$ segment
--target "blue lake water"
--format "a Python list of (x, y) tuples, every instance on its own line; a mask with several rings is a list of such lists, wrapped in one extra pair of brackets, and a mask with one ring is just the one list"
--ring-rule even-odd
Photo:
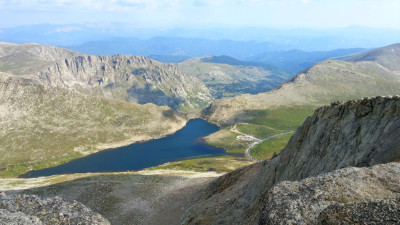
[(128, 146), (102, 151), (55, 167), (39, 170), (33, 170), (20, 177), (33, 177), (48, 176), (58, 174), (96, 172), (127, 171), (138, 170), (145, 168), (159, 165), (168, 162), (191, 158), (218, 156), (228, 154), (222, 149), (205, 144), (201, 138), (219, 130), (217, 126), (209, 123), (201, 119), (193, 119), (187, 122), (185, 127), (178, 131), (174, 134), (163, 138), (140, 143), (132, 144)]

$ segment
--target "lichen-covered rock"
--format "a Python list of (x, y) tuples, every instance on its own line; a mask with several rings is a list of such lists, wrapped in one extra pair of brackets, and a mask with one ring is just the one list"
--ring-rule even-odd
[(323, 211), (321, 213), (318, 219), (318, 225), (334, 225), (339, 224), (343, 225), (364, 224), (380, 224), (391, 225), (400, 224), (400, 198), (396, 198), (398, 199), (380, 200), (369, 202), (352, 203), (342, 204), (335, 204), (328, 207)]
[(0, 197), (0, 224), (76, 224), (87, 224), (108, 225), (110, 223), (98, 213), (94, 212), (79, 202), (68, 202), (64, 201), (59, 197), (57, 197), (42, 199), (34, 195), (7, 195), (1, 192)]
[[(343, 221), (354, 221), (359, 220), (364, 224), (368, 224), (393, 214), (398, 213), (397, 219), (400, 218), (400, 205), (396, 204), (397, 198), (400, 198), (400, 162), (376, 165), (370, 168), (361, 168), (349, 167), (299, 181), (284, 181), (271, 188), (264, 199), (265, 205), (259, 224), (277, 225), (292, 224), (317, 224), (319, 219), (324, 224), (339, 224)], [(379, 205), (383, 206), (386, 203), (386, 207), (376, 207)], [(387, 199), (388, 201), (377, 201), (377, 200)], [(391, 207), (391, 211), (386, 209)]]
[[(242, 169), (238, 172), (229, 173), (217, 179), (206, 188), (203, 195), (188, 210), (181, 220), (185, 224), (254, 224), (258, 223), (262, 212), (266, 205), (265, 194), (276, 184), (283, 181), (297, 181), (350, 166), (359, 167), (366, 167), (384, 163), (400, 161), (400, 96), (390, 97), (377, 97), (342, 103), (338, 102), (318, 109), (296, 131), (285, 148), (274, 158)], [(347, 196), (343, 196), (345, 200), (352, 200), (352, 192)]]
[(24, 214), (25, 213), (19, 212), (11, 212), (7, 210), (3, 209), (0, 209), (0, 224), (4, 225), (8, 224), (23, 225), (41, 225), (43, 224), (38, 217)]

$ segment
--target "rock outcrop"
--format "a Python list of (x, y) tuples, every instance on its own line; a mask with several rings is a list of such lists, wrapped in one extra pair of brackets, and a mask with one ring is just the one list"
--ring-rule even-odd
[(379, 200), (368, 202), (353, 203), (343, 204), (335, 204), (330, 206), (321, 213), (319, 217), (318, 224), (321, 225), (334, 225), (339, 224), (343, 225), (364, 224), (380, 224), (391, 225), (400, 224), (400, 200), (398, 199)]
[(353, 224), (357, 222), (369, 223), (374, 222), (379, 222), (385, 224), (391, 224), (400, 223), (400, 163), (394, 163), (382, 164), (367, 168), (363, 168), (349, 167), (299, 181), (284, 181), (279, 183), (269, 190), (264, 200), (265, 204), (259, 224), (277, 225), (284, 224), (343, 224), (346, 220), (348, 224)]
[(3, 193), (0, 193), (0, 224), (24, 224), (28, 225), (30, 224), (34, 225), (49, 224), (86, 224), (109, 225), (109, 221), (96, 212), (94, 212), (79, 202), (67, 202), (58, 197), (42, 199), (34, 195), (7, 195)]
[[(262, 216), (262, 212), (267, 210), (266, 196), (273, 186), (283, 181), (297, 181), (350, 166), (357, 167), (367, 167), (384, 163), (400, 161), (400, 97), (376, 97), (371, 99), (366, 98), (361, 100), (342, 103), (337, 102), (320, 108), (299, 127), (286, 146), (279, 155), (271, 159), (230, 173), (216, 180), (205, 189), (204, 193), (188, 211), (182, 219), (183, 224), (257, 224)], [(344, 198), (351, 202), (352, 194)], [(398, 182), (391, 187), (398, 189)], [(367, 199), (363, 194), (360, 198)], [(265, 224), (268, 220), (261, 219)], [(376, 195), (378, 200), (380, 195)]]

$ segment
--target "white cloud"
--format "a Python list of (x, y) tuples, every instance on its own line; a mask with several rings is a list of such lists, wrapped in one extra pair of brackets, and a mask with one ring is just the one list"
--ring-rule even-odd
[(85, 1), (79, 0), (28, 0), (30, 1), (22, 0), (0, 0), (0, 7), (6, 9), (25, 9), (38, 10), (61, 9), (77, 9), (98, 10), (122, 9), (127, 8), (135, 8), (141, 6), (152, 4), (160, 1), (156, 0), (83, 0)]
[(21, 23), (69, 23), (92, 22), (123, 22), (139, 24), (145, 26), (177, 26), (186, 25), (191, 26), (195, 24), (212, 25), (216, 24), (238, 26), (278, 26), (315, 27), (333, 27), (353, 25), (358, 25), (384, 27), (400, 27), (400, 0), (395, 0), (0, 0), (0, 24)]
[(59, 33), (65, 33), (69, 32), (82, 30), (82, 28), (73, 26), (69, 26), (65, 27), (61, 27), (54, 30), (54, 32)]
[(310, 3), (311, 0), (299, 0), (302, 4), (306, 4)]

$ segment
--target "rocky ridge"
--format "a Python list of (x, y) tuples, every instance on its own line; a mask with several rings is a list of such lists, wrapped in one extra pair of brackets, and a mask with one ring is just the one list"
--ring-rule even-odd
[(3, 193), (0, 193), (0, 224), (23, 224), (30, 225), (53, 224), (86, 224), (109, 225), (109, 221), (101, 216), (100, 214), (94, 212), (82, 204), (76, 201), (68, 202), (59, 197), (55, 197), (42, 199), (34, 195), (7, 195)]
[(196, 77), (182, 73), (174, 66), (159, 62), (143, 56), (116, 55), (110, 56), (89, 55), (53, 46), (30, 43), (24, 44), (17, 44), (0, 42), (0, 72), (7, 73), (38, 81), (43, 85), (51, 87), (63, 88), (79, 92), (86, 95), (97, 96), (128, 101), (141, 104), (152, 103), (161, 106), (166, 106), (183, 111), (195, 111), (207, 107), (213, 99), (207, 87)]
[[(257, 224), (261, 218), (265, 218), (267, 205), (266, 196), (273, 186), (283, 181), (297, 181), (350, 166), (357, 167), (367, 167), (384, 163), (399, 161), (400, 155), (400, 97), (383, 97), (367, 98), (357, 101), (339, 102), (317, 109), (313, 116), (309, 117), (296, 131), (285, 148), (274, 158), (229, 173), (211, 183), (204, 191), (203, 195), (188, 210), (182, 220), (183, 224)], [(389, 197), (398, 196), (398, 183), (388, 182), (393, 194)], [(379, 200), (380, 195), (371, 195), (368, 199), (364, 193), (357, 199), (368, 200)], [(398, 171), (397, 164), (390, 164), (388, 170)], [(351, 202), (352, 195), (344, 197), (344, 201)], [(328, 181), (327, 191), (334, 187)], [(398, 181), (399, 176), (392, 178)], [(265, 224), (268, 220), (261, 219)], [(278, 212), (283, 209), (277, 208)]]
[(81, 55), (85, 55), (84, 54), (58, 47), (46, 45), (42, 45), (33, 43), (17, 44), (2, 42), (0, 42), (0, 71), (10, 73), (17, 75), (36, 75), (37, 72), (45, 68), (53, 63), (53, 62)]
[(349, 58), (345, 61), (353, 62), (370, 61), (375, 62), (393, 71), (396, 71), (400, 73), (400, 63), (399, 65), (398, 60), (400, 57), (400, 44), (395, 44), (380, 48), (365, 52)]
[(47, 85), (53, 87), (60, 87), (75, 90), (84, 94), (124, 100), (142, 104), (149, 103), (168, 106), (185, 111), (191, 111), (200, 109), (205, 107), (211, 102), (212, 98), (208, 90), (201, 81), (194, 77), (182, 74), (176, 67), (164, 64), (143, 56), (116, 55), (112, 56), (97, 56), (89, 55), (87, 56), (79, 56), (59, 61), (50, 66), (46, 69), (39, 72), (39, 80), (43, 85)]

